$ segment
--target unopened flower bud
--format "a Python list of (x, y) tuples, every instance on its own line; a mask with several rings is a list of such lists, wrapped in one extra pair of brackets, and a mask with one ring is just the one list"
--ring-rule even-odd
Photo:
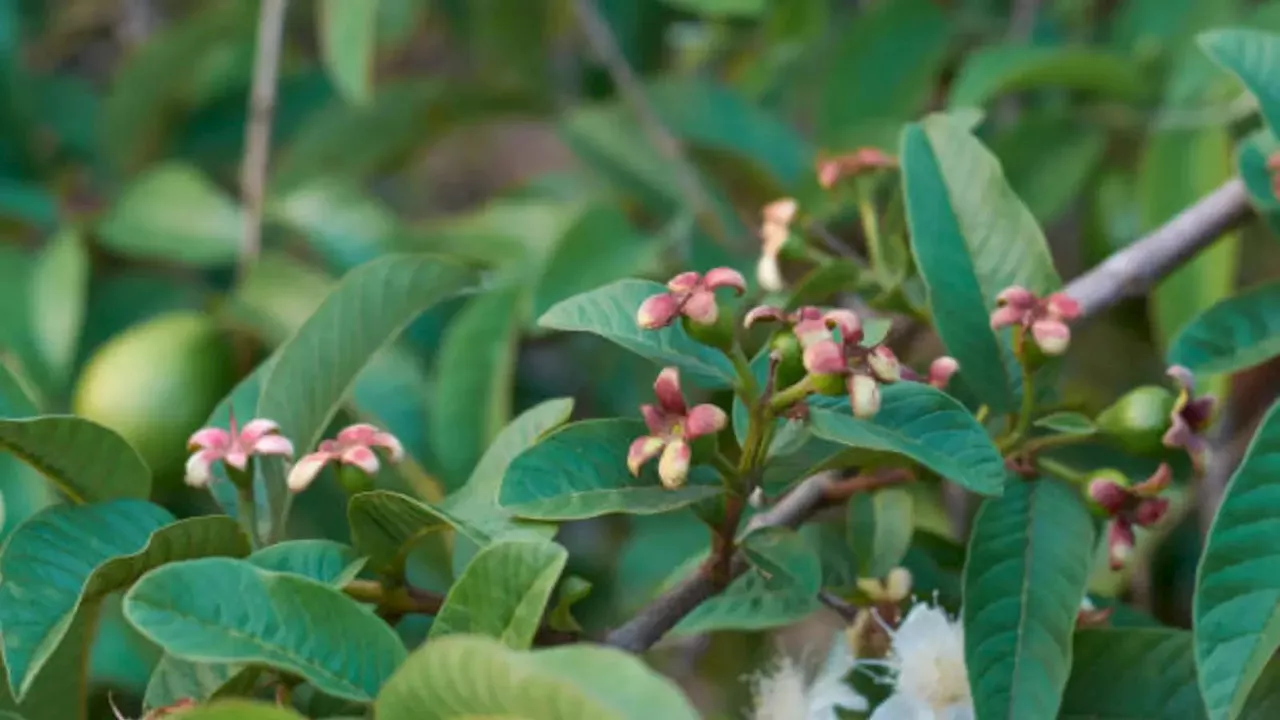
[(1110, 523), (1108, 531), (1108, 551), (1110, 568), (1114, 571), (1120, 570), (1125, 566), (1132, 554), (1135, 542), (1134, 532), (1128, 521), (1123, 518), (1117, 518)]
[(867, 375), (858, 373), (851, 376), (848, 383), (848, 387), (852, 411), (855, 416), (864, 419), (870, 419), (878, 413), (881, 403), (879, 386), (875, 379)]
[(1128, 488), (1130, 484), (1129, 479), (1120, 471), (1113, 469), (1103, 469), (1097, 471), (1090, 477), (1086, 486), (1086, 495), (1091, 507), (1097, 514), (1107, 517), (1111, 517), (1123, 510), (1129, 498)]
[(948, 356), (940, 356), (933, 361), (930, 366), (928, 376), (928, 384), (939, 389), (945, 389), (949, 383), (951, 379), (959, 369), (959, 363), (955, 358)]
[(1054, 356), (1063, 354), (1068, 347), (1070, 340), (1070, 329), (1065, 323), (1057, 320), (1041, 320), (1032, 324), (1031, 332), (1036, 343), (1045, 355)]
[(661, 455), (658, 471), (660, 479), (664, 487), (674, 490), (683, 486), (687, 479), (691, 463), (692, 451), (688, 443), (682, 438), (676, 438), (669, 442)]
[(891, 349), (883, 345), (878, 345), (869, 354), (867, 360), (872, 371), (879, 381), (885, 383), (897, 382), (901, 377), (900, 363)]

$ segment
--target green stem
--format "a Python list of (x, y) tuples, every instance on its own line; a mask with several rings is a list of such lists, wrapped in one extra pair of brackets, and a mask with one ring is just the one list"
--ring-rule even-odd
[(883, 258), (881, 254), (880, 229), (879, 219), (865, 178), (856, 178), (854, 182), (858, 209), (861, 223), (865, 237), (867, 249), (872, 268), (876, 275), (882, 277), (885, 271)]
[(257, 525), (256, 501), (252, 484), (245, 485), (236, 483), (237, 495), (237, 512), (240, 522), (247, 532), (251, 540), (253, 547), (258, 548), (260, 541)]
[(758, 384), (750, 366), (750, 361), (739, 344), (735, 343), (729, 355), (739, 380), (735, 384), (735, 390), (746, 406), (750, 407), (756, 403), (759, 392)]
[(811, 377), (807, 375), (797, 383), (775, 394), (770, 400), (767, 414), (773, 416), (780, 412), (785, 410), (805, 398), (813, 392), (813, 386)]
[(1076, 471), (1064, 464), (1056, 461), (1037, 457), (1036, 462), (1037, 467), (1047, 473), (1055, 476), (1068, 482), (1078, 484), (1082, 483), (1088, 478), (1085, 474)]
[(1093, 439), (1093, 435), (1081, 434), (1061, 434), (1051, 436), (1041, 437), (1030, 440), (1023, 446), (1022, 450), (1029, 454), (1051, 448), (1060, 447), (1087, 442)]
[(1014, 333), (1014, 352), (1020, 363), (1022, 383), (1022, 396), (1021, 407), (1012, 431), (998, 446), (1002, 451), (1007, 450), (1017, 445), (1029, 429), (1035, 409), (1035, 394), (1033, 374), (1026, 359), (1026, 329), (1019, 327)]
[(712, 465), (720, 472), (727, 487), (735, 487), (737, 479), (739, 475), (739, 469), (721, 452), (718, 449), (711, 458)]

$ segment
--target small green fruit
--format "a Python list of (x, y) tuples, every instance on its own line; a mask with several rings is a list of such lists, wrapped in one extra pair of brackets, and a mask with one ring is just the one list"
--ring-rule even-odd
[(845, 377), (837, 374), (812, 375), (812, 380), (815, 390), (820, 394), (828, 396), (840, 396), (848, 393), (848, 385)]
[(770, 350), (778, 352), (781, 356), (775, 381), (775, 388), (782, 389), (789, 387), (802, 379), (806, 372), (803, 365), (803, 352), (798, 340), (790, 329), (776, 334), (770, 342)]
[(682, 325), (689, 336), (700, 343), (728, 352), (732, 349), (735, 339), (735, 324), (732, 313), (727, 308), (720, 306), (716, 322), (710, 325), (702, 325), (694, 322), (687, 317), (681, 317)]
[(1161, 440), (1170, 423), (1170, 415), (1176, 399), (1172, 391), (1160, 386), (1143, 386), (1130, 391), (1096, 417), (1097, 426), (1106, 435), (1114, 439), (1128, 451), (1136, 453), (1153, 453), (1161, 448)]
[(1083, 487), (1086, 504), (1092, 513), (1100, 517), (1109, 517), (1113, 514), (1107, 507), (1108, 502), (1114, 503), (1121, 502), (1121, 498), (1116, 497), (1117, 493), (1116, 485), (1123, 489), (1129, 488), (1132, 484), (1128, 477), (1118, 470), (1111, 468), (1105, 468), (1093, 472)]

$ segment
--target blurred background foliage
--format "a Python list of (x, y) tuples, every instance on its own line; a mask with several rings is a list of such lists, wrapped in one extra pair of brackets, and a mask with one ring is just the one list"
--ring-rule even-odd
[[(655, 372), (648, 363), (588, 336), (555, 336), (535, 328), (536, 317), (560, 299), (628, 275), (665, 278), (676, 269), (728, 264), (749, 272), (759, 253), (759, 208), (780, 196), (794, 196), (854, 252), (865, 252), (856, 204), (820, 190), (813, 171), (818, 158), (871, 145), (895, 153), (901, 124), (931, 110), (976, 107), (986, 112), (978, 133), (1001, 159), (1013, 186), (1045, 227), (1064, 276), (1073, 276), (1167, 219), (1275, 146), (1241, 87), (1195, 48), (1193, 36), (1209, 27), (1250, 26), (1280, 32), (1280, 2), (1215, 0), (299, 0), (290, 4), (275, 113), (262, 254), (242, 278), (235, 269), (244, 233), (239, 187), (258, 2), (247, 0), (0, 0), (0, 359), (26, 386), (0, 389), (0, 413), (75, 412), (116, 429), (138, 448), (156, 473), (157, 499), (182, 514), (210, 512), (213, 505), (181, 484), (185, 440), (224, 396), (308, 316), (340, 274), (395, 249), (446, 253), (485, 269), (490, 291), (463, 297), (417, 320), (356, 382), (347, 414), (386, 425), (402, 438), (413, 461), (379, 479), (437, 497), (464, 482), (489, 440), (516, 413), (546, 398), (573, 395), (578, 416), (635, 415)], [(1266, 220), (1245, 226), (1172, 276), (1148, 299), (1130, 302), (1083, 330), (1065, 376), (1067, 402), (1095, 411), (1134, 383), (1159, 381), (1163, 346), (1182, 323), (1218, 299), (1275, 271), (1274, 209), (1264, 176), (1258, 199)], [(574, 552), (571, 570), (593, 586), (574, 614), (589, 630), (615, 624), (645, 602), (707, 539), (692, 513), (570, 524), (561, 537)], [(770, 649), (759, 639), (724, 633), (664, 659), (704, 706), (731, 716), (744, 700), (739, 675)], [(956, 601), (961, 554), (935, 496), (916, 501), (917, 540), (907, 557), (920, 589)], [(139, 697), (157, 653), (107, 611), (92, 664), (98, 697)], [(1199, 535), (1191, 525), (1157, 565), (1154, 614), (1182, 625)], [(0, 454), (5, 531), (57, 498), (26, 464)], [(344, 538), (342, 490), (327, 476), (294, 513), (295, 535)], [(600, 61), (580, 22), (583, 8), (598, 16), (636, 85)], [(911, 333), (894, 344), (916, 366), (940, 352), (929, 333)], [(448, 575), (427, 547), (411, 568), (423, 585), (446, 583)], [(1105, 594), (1121, 586), (1103, 577), (1094, 587)]]

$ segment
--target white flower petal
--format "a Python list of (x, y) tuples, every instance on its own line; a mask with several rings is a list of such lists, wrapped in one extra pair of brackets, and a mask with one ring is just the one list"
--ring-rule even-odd
[(895, 693), (879, 705), (867, 720), (936, 720), (933, 711), (924, 703), (905, 694)]
[(975, 720), (976, 715), (973, 706), (971, 702), (957, 703), (944, 709), (939, 715), (939, 720)]

